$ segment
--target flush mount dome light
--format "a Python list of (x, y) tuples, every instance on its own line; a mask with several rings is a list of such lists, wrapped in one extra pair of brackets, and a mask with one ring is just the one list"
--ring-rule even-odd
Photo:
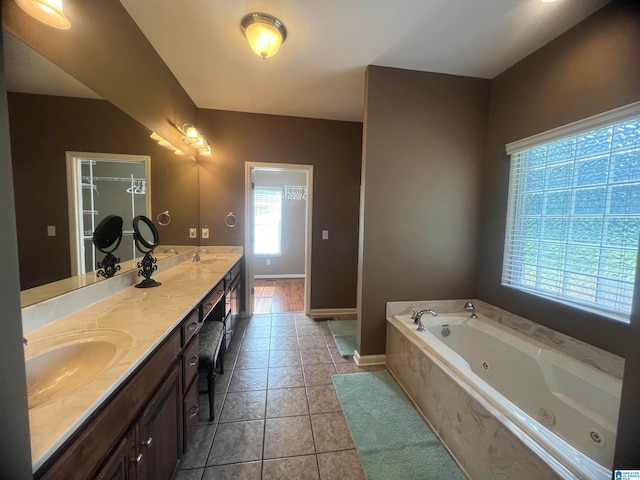
[(62, 0), (16, 0), (17, 5), (34, 18), (52, 27), (65, 30), (70, 28), (70, 24), (63, 12)]
[(286, 38), (287, 34), (286, 28), (282, 22), (276, 18), (268, 14), (262, 13), (252, 13), (245, 16), (241, 21), (241, 29), (251, 48), (255, 53), (265, 59), (275, 55)]

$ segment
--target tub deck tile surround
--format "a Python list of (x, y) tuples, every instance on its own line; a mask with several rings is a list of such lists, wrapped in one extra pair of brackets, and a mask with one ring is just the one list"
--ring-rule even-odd
[(476, 299), (462, 299), (458, 300), (445, 300), (402, 302), (387, 302), (386, 319), (391, 318), (396, 315), (407, 314), (411, 313), (412, 308), (419, 309), (430, 308), (439, 313), (450, 313), (463, 312), (463, 306), (466, 301), (472, 301), (478, 313), (483, 314), (497, 322), (502, 324), (538, 341), (552, 348), (617, 378), (622, 379), (624, 367), (624, 358), (596, 347), (512, 313)]
[[(29, 342), (25, 350), (25, 356), (34, 356), (47, 342), (40, 341), (75, 332), (90, 332), (94, 330), (115, 330), (125, 333), (129, 344), (118, 346), (125, 352), (109, 365), (106, 370), (83, 386), (74, 390), (72, 394), (59, 397), (29, 411), (31, 446), (34, 472), (142, 362), (165, 338), (241, 257), (242, 253), (219, 253), (203, 254), (201, 263), (185, 261), (165, 271), (153, 275), (162, 284), (159, 288), (141, 289), (129, 286), (116, 293), (31, 331), (27, 335)], [(99, 282), (93, 286), (86, 287), (82, 291), (98, 288), (109, 282)]]
[(432, 361), (391, 323), (387, 323), (387, 367), (414, 402), (433, 430), (445, 444), (454, 458), (469, 478), (507, 478), (511, 480), (543, 480), (576, 478), (571, 476), (560, 476), (539, 458), (533, 455), (521, 439), (494, 418), (497, 413), (506, 422), (510, 421), (498, 412), (490, 412), (473, 398), (467, 395), (436, 363)]

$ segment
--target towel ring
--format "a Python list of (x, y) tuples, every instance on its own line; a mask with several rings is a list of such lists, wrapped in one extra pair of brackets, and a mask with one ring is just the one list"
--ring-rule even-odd
[(170, 224), (171, 220), (171, 218), (168, 210), (157, 215), (157, 220), (158, 224), (162, 226), (166, 226)]
[(226, 226), (232, 228), (236, 226), (238, 221), (236, 215), (232, 213), (234, 212), (230, 212), (226, 215), (225, 220), (225, 222)]

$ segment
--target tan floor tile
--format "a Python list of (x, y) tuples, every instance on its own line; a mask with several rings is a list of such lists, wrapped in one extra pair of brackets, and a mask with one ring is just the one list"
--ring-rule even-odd
[(273, 418), (265, 420), (264, 455), (264, 459), (314, 454), (315, 450), (309, 415), (292, 417)]
[(300, 387), (305, 385), (301, 367), (297, 366), (291, 367), (279, 367), (269, 368), (268, 381), (268, 388), (271, 389), (285, 388)]
[(354, 361), (350, 363), (339, 363), (335, 365), (337, 370), (339, 374), (358, 373), (368, 371), (365, 367), (358, 367)]
[(308, 480), (315, 480), (319, 479), (319, 475), (316, 456), (314, 455), (301, 456), (284, 458), (269, 460), (265, 460), (263, 464), (263, 471), (262, 480), (280, 480), (285, 479)]
[(364, 480), (366, 479), (359, 457), (356, 450), (348, 450), (344, 451), (324, 453), (317, 455), (321, 478), (323, 480), (341, 480), (345, 479), (354, 480)]
[(204, 472), (204, 468), (196, 468), (198, 469), (180, 470), (178, 471), (175, 480), (201, 480)]
[(265, 338), (259, 337), (257, 338), (244, 338), (240, 347), (240, 351), (244, 350), (248, 351), (269, 350), (270, 346), (270, 338), (268, 337)]
[(244, 336), (245, 339), (262, 338), (267, 338), (271, 336), (271, 331), (270, 320), (268, 325), (259, 327), (253, 325), (248, 328)]
[(317, 453), (342, 450), (353, 449), (354, 447), (350, 432), (343, 414), (341, 413), (327, 413), (311, 415), (311, 420), (314, 439)]
[(309, 407), (310, 414), (337, 412), (341, 412), (342, 408), (334, 387), (326, 385), (319, 386), (307, 386), (307, 395)]
[(295, 349), (293, 350), (271, 350), (269, 356), (269, 367), (301, 366), (300, 350)]
[(314, 336), (322, 335), (322, 330), (320, 326), (315, 324), (311, 325), (305, 324), (303, 325), (297, 325), (297, 333), (299, 337), (304, 336), (309, 336), (316, 335)]
[(262, 459), (263, 438), (264, 430), (264, 420), (253, 420), (255, 421), (237, 422), (225, 424), (220, 424), (217, 429), (213, 444), (207, 463), (208, 466), (253, 461)]
[(216, 412), (219, 417), (219, 422), (221, 423), (261, 419), (265, 417), (266, 397), (266, 390), (242, 392), (229, 392), (226, 396), (222, 412)]
[(285, 350), (298, 349), (300, 348), (297, 336), (287, 336), (285, 337), (272, 337), (271, 339), (270, 348), (273, 352), (273, 350)]
[(324, 335), (307, 335), (305, 336), (299, 336), (298, 341), (301, 350), (304, 349), (323, 348), (327, 348), (327, 343)]
[[(243, 351), (239, 352), (234, 368), (240, 369), (249, 368), (268, 368), (269, 350), (260, 350), (258, 351)], [(225, 361), (227, 360), (225, 357)]]
[(240, 463), (229, 465), (214, 466), (206, 468), (202, 480), (261, 480), (262, 462), (251, 462), (247, 463)]
[(253, 368), (251, 369), (235, 369), (229, 384), (228, 392), (236, 392), (260, 390), (265, 390), (267, 387), (268, 368)]
[(312, 349), (304, 349), (300, 350), (300, 354), (302, 361), (302, 365), (332, 364), (333, 360), (329, 350), (325, 347), (326, 348)]
[(337, 370), (333, 364), (325, 364), (323, 365), (313, 365), (303, 366), (305, 384), (306, 386), (321, 385), (332, 385), (331, 376), (337, 374)]
[(266, 414), (267, 418), (277, 417), (292, 416), (308, 415), (309, 413), (306, 391), (303, 386), (298, 388), (291, 388), (267, 390), (267, 403)]

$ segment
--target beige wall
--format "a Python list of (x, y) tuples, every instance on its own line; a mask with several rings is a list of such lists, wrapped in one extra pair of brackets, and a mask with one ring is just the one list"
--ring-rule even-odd
[(479, 180), (485, 149), (486, 115), (489, 97), (489, 80), (370, 66), (367, 71), (364, 128), (358, 285), (359, 353), (363, 355), (382, 354), (385, 348), (385, 302), (390, 301), (463, 298), (475, 298), (475, 269), (477, 228), (476, 204), (480, 188)]
[(640, 17), (637, 6), (623, 2), (614, 2), (501, 74), (492, 81), (487, 155), (483, 175), (483, 203), (479, 212), (481, 219), (478, 289), (478, 296), (488, 302), (587, 342), (621, 355), (625, 354), (625, 344), (619, 340), (625, 336), (626, 325), (505, 287), (500, 286), (506, 213), (509, 163), (505, 153), (504, 144), (640, 100)]
[[(198, 127), (210, 141), (213, 152), (211, 158), (200, 157), (200, 224), (209, 226), (211, 235), (208, 245), (244, 245), (245, 212), (245, 162), (258, 162), (313, 165), (313, 207), (312, 228), (311, 309), (355, 308), (356, 294), (356, 271), (362, 124), (358, 123), (200, 109), (198, 113)], [(231, 229), (225, 226), (224, 218), (231, 210), (238, 216), (238, 227)], [(322, 229), (330, 230), (330, 240), (321, 240)]]

